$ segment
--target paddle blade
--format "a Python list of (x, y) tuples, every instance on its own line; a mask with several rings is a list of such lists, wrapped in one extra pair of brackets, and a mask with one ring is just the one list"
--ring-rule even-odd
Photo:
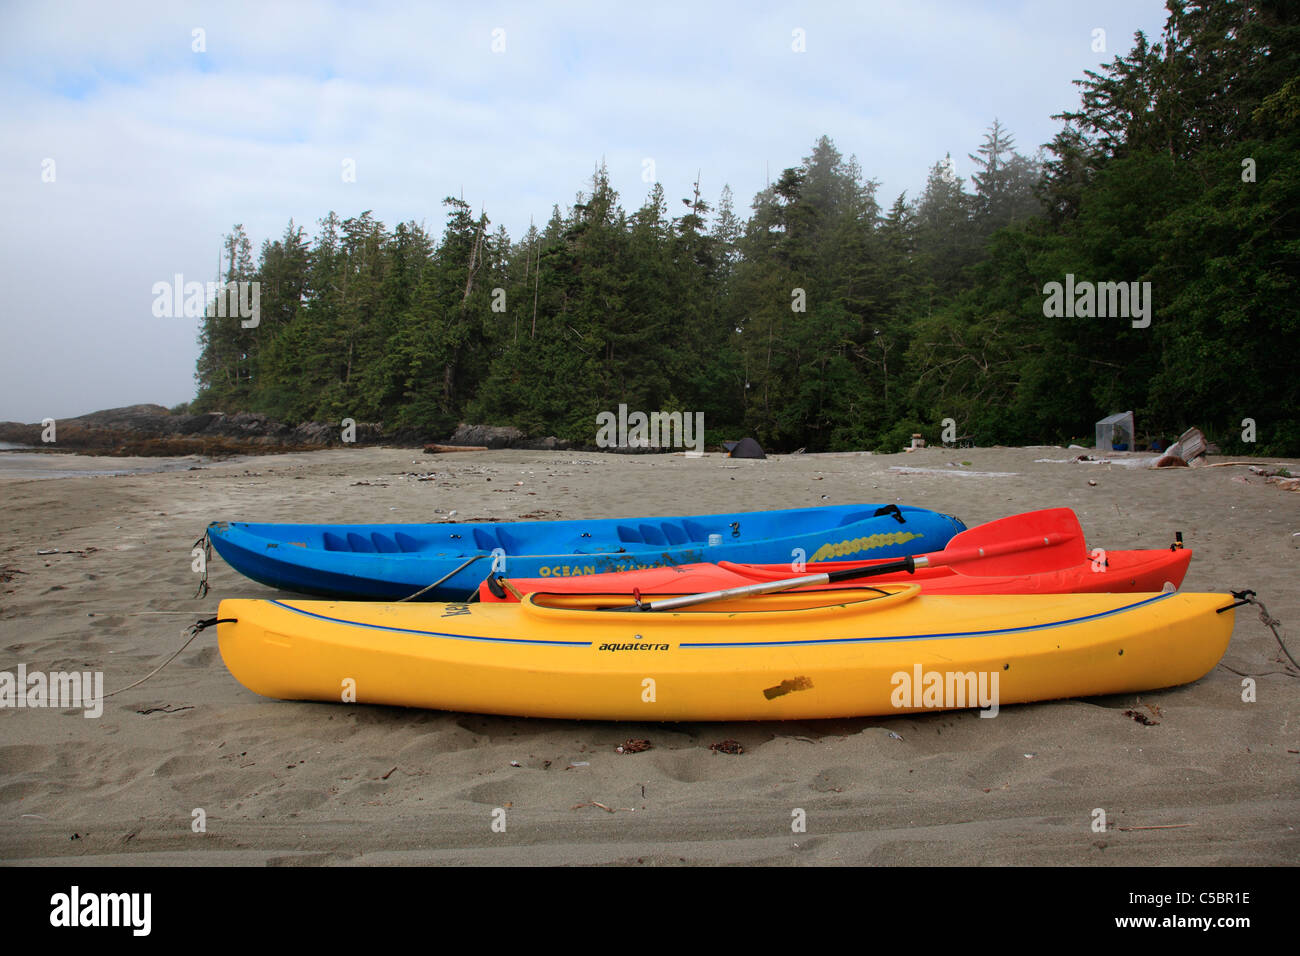
[[(1087, 558), (1081, 527), (1071, 509), (1059, 508), (1013, 516), (984, 524), (956, 535), (943, 551), (921, 556), (916, 566), (950, 566), (958, 573), (973, 576), (1024, 575), (1075, 567)], [(735, 597), (774, 592), (791, 588), (858, 579), (900, 571), (911, 571), (913, 559), (909, 557), (872, 566), (854, 567), (800, 577), (757, 583), (703, 594), (689, 595), (615, 609), (620, 610), (661, 611)]]
[(957, 573), (972, 576), (1026, 575), (1076, 567), (1089, 559), (1082, 529), (1074, 512), (1068, 508), (1054, 508), (1020, 514), (986, 523), (960, 533), (950, 540), (944, 550), (926, 556), (931, 566), (949, 566)]

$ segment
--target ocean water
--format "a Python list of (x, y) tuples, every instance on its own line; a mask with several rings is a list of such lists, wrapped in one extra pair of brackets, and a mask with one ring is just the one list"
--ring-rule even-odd
[(158, 458), (121, 458), (50, 453), (22, 452), (21, 447), (0, 442), (0, 479), (45, 479), (79, 477), (111, 477), (185, 470), (206, 464), (207, 460), (197, 456)]

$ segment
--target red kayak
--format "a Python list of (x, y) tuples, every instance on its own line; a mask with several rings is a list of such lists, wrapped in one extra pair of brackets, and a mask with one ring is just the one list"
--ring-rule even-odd
[[(926, 594), (1021, 594), (1159, 592), (1167, 586), (1180, 587), (1193, 553), (1179, 543), (1165, 550), (1093, 551), (1086, 551), (1078, 542), (1077, 560), (1065, 567), (1055, 566), (1035, 567), (1034, 550), (1026, 550), (1019, 556), (1020, 574), (984, 574), (974, 565), (917, 567), (913, 573), (899, 572), (870, 577), (868, 583), (918, 583)], [(797, 569), (790, 565), (750, 565), (727, 562), (694, 564), (601, 574), (566, 575), (566, 568), (559, 564), (550, 576), (535, 578), (512, 578), (507, 575), (492, 575), (479, 586), (481, 602), (516, 601), (520, 595), (534, 592), (669, 595), (702, 593), (786, 579), (796, 574), (813, 574), (863, 568), (889, 563), (891, 559), (859, 562), (818, 562)], [(828, 585), (813, 585), (816, 590)]]

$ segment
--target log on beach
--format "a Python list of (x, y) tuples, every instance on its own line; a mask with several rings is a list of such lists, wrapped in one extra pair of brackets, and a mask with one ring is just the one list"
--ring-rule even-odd
[(465, 452), (484, 451), (489, 450), (487, 446), (471, 446), (447, 445), (433, 443), (424, 445), (423, 452), (432, 454), (437, 453)]

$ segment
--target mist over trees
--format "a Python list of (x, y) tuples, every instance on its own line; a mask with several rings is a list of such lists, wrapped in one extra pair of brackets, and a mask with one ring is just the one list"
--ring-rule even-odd
[[(1078, 81), (1082, 99), (1050, 143), (1026, 156), (996, 117), (964, 160), (938, 159), (919, 196), (878, 196), (878, 184), (825, 136), (739, 213), (730, 190), (669, 197), (658, 183), (630, 213), (599, 167), (573, 202), (515, 240), (465, 200), (448, 198), (441, 236), (412, 221), (388, 227), (366, 212), (345, 220), (330, 212), (311, 237), (293, 221), (255, 256), (241, 225), (226, 238), (223, 280), (261, 282), (260, 324), (244, 329), (238, 317), (206, 317), (201, 330), (195, 410), (258, 411), (286, 421), (356, 419), (441, 439), (462, 420), (513, 426), (591, 443), (598, 411), (630, 409), (704, 412), (709, 441), (750, 434), (772, 449), (898, 449), (914, 431), (937, 441), (944, 418), (981, 444), (1059, 442), (1088, 435), (1102, 415), (1133, 408), (1141, 434), (1171, 436), (1196, 424), (1228, 450), (1300, 455), (1300, 308), (1300, 21), (1277, 2), (1171, 2), (1164, 35), (1154, 42), (1138, 33), (1130, 51)], [(1091, 282), (1152, 283), (1150, 327), (1136, 329), (1128, 317), (1047, 317), (1044, 286), (1068, 275)], [(1241, 444), (1244, 418), (1257, 422), (1258, 444)]]

